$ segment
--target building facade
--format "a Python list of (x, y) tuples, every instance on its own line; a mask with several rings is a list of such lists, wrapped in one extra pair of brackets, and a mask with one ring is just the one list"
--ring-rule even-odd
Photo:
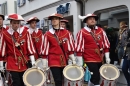
[[(79, 22), (78, 16), (80, 13), (80, 7), (79, 3), (78, 3), (74, 0), (43, 0), (45, 1), (41, 0), (26, 0), (26, 4), (25, 4), (22, 6), (18, 7), (17, 12), (18, 10), (18, 14), (22, 15), (24, 18), (26, 20), (31, 17), (34, 16), (38, 17), (41, 21), (40, 21), (38, 26), (44, 29), (47, 29), (52, 26), (50, 26), (50, 21), (47, 20), (47, 17), (53, 13), (58, 13), (56, 12), (63, 14), (64, 17), (69, 20), (70, 29), (71, 33), (72, 31), (74, 35), (75, 34), (81, 29), (80, 24), (80, 20)], [(17, 0), (19, 1), (21, 0)]]
[[(81, 10), (85, 12), (84, 13), (83, 15), (85, 15), (89, 13), (94, 13), (98, 15), (99, 16), (99, 20), (98, 23), (104, 26), (108, 25), (106, 26), (110, 27), (119, 28), (119, 22), (122, 21), (127, 21), (129, 25), (130, 15), (129, 16), (130, 5), (127, 3), (130, 3), (130, 1), (128, 0), (108, 0), (82, 0), (84, 4), (84, 9), (81, 9), (81, 4), (76, 2), (81, 0), (44, 0), (17, 0), (18, 2), (18, 10), (17, 8), (18, 14), (21, 14), (25, 19), (26, 20), (31, 17), (33, 16), (37, 16), (41, 21), (38, 24), (38, 26), (46, 30), (50, 27), (50, 21), (47, 21), (47, 17), (51, 14), (53, 13), (60, 12), (65, 18), (69, 20), (70, 28), (71, 30), (69, 31), (73, 32), (75, 38), (77, 32), (81, 29), (81, 21), (78, 17), (78, 15), (81, 15)], [(69, 4), (69, 7), (67, 7), (67, 4)], [(68, 10), (65, 10), (66, 9)]]
[(130, 25), (130, 13), (129, 15), (130, 8), (130, 4), (129, 6), (130, 1), (128, 0), (87, 0), (85, 6), (85, 11), (86, 15), (88, 13), (94, 13), (98, 15), (100, 19), (99, 18), (99, 23), (103, 25), (107, 25), (109, 27), (119, 28), (119, 22), (121, 21), (125, 21), (129, 24), (127, 25)]
[[(15, 0), (1, 0), (0, 3), (0, 14), (4, 14), (6, 16), (12, 13), (17, 13), (17, 1)], [(9, 24), (9, 22), (8, 21), (4, 21), (4, 24)]]

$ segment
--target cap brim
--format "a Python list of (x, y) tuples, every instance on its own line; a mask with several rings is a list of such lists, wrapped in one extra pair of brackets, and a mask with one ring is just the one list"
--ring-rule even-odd
[(50, 16), (49, 15), (48, 20), (50, 20), (54, 17), (58, 17), (57, 18), (63, 19), (63, 17), (55, 16)]
[(26, 24), (30, 24), (30, 22), (34, 21), (39, 22), (41, 20), (37, 19), (33, 19), (29, 21), (28, 20)]
[(96, 21), (98, 20), (98, 16), (90, 16), (86, 18), (82, 21), (85, 23), (86, 23), (86, 20), (90, 17), (94, 17)]
[(6, 20), (14, 20), (21, 21), (25, 21), (22, 19), (17, 19), (9, 18)]

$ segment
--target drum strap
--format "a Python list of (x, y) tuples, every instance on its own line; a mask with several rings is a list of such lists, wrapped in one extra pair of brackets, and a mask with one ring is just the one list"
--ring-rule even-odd
[[(23, 59), (29, 69), (31, 66), (29, 62), (28, 64), (28, 62), (24, 56), (24, 55), (20, 46), (15, 47), (18, 49), (21, 54)], [(16, 43), (16, 40), (13, 35), (11, 35), (13, 42)]]
[[(66, 60), (67, 60), (67, 59), (64, 49), (61, 42), (60, 44), (59, 41), (55, 33), (54, 36), (58, 43), (64, 55)], [(61, 59), (63, 60), (62, 57)]]
[(100, 55), (103, 53), (103, 49), (100, 49), (100, 46), (99, 46), (96, 38), (93, 32), (90, 31), (90, 33), (96, 43), (96, 45), (97, 45), (99, 49), (95, 49), (95, 52), (99, 55), (102, 60), (103, 60), (103, 57)]

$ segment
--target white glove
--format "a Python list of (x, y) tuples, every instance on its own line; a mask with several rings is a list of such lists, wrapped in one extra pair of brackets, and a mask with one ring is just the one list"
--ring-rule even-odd
[(72, 60), (70, 59), (68, 59), (68, 65), (72, 65)]
[(0, 61), (0, 71), (4, 71), (3, 61)]
[(42, 59), (43, 68), (47, 68), (47, 59)]
[(32, 66), (36, 65), (35, 64), (35, 59), (34, 55), (31, 55), (30, 58)]
[(110, 63), (109, 52), (106, 52), (105, 55), (107, 65), (108, 64)]
[(76, 64), (76, 57), (74, 57), (74, 54), (70, 54), (72, 55), (69, 55), (69, 59), (72, 60), (72, 64)]
[(77, 65), (81, 67), (83, 66), (83, 60), (82, 56), (77, 56), (77, 61), (78, 59)]

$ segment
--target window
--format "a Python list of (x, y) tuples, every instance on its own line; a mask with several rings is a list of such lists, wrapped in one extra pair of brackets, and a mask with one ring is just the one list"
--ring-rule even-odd
[(36, 27), (39, 28), (40, 28), (40, 21), (38, 22), (37, 23)]
[(32, 0), (27, 0), (30, 1), (34, 1)]
[(2, 4), (1, 7), (1, 11), (3, 15), (7, 15), (7, 2), (6, 2)]
[(27, 0), (17, 0), (18, 4), (18, 7), (22, 7), (21, 6), (25, 5), (26, 1)]
[(14, 10), (16, 14), (17, 12), (17, 1), (14, 1)]

